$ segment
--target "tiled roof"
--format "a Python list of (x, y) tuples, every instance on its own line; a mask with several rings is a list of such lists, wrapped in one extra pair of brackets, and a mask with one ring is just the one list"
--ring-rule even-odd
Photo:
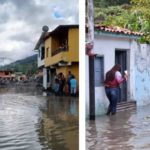
[(123, 28), (116, 26), (105, 26), (95, 25), (95, 31), (102, 31), (112, 33), (124, 34), (129, 35), (142, 36), (143, 34), (144, 33), (132, 31), (128, 29)]

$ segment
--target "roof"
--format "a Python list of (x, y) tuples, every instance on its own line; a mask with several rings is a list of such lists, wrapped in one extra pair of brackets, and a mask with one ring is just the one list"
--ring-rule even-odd
[(123, 28), (116, 26), (105, 26), (95, 25), (95, 31), (107, 32), (108, 33), (123, 34), (127, 35), (142, 36), (143, 34), (144, 33), (132, 31), (128, 29)]
[(51, 33), (55, 32), (61, 29), (65, 29), (66, 27), (66, 29), (73, 28), (78, 28), (80, 26), (78, 25), (60, 25), (54, 29)]
[(79, 25), (75, 24), (76, 25), (60, 25), (55, 28), (55, 29), (48, 33), (45, 37), (45, 39), (56, 33), (57, 33), (63, 30), (68, 30), (70, 28), (79, 28)]
[(44, 41), (44, 39), (48, 33), (49, 32), (42, 32), (40, 37), (35, 46), (34, 50), (37, 50), (42, 42)]
[(10, 70), (0, 70), (0, 74), (2, 72), (8, 72), (12, 73), (14, 71)]
[(63, 30), (66, 29), (64, 30), (71, 28), (77, 28), (80, 26), (76, 24), (74, 25), (60, 25), (55, 28), (55, 29), (50, 32), (42, 32), (40, 37), (37, 43), (36, 44), (35, 48), (33, 49), (36, 50), (37, 50), (42, 42), (44, 42), (44, 40), (55, 33), (61, 31), (59, 30)]

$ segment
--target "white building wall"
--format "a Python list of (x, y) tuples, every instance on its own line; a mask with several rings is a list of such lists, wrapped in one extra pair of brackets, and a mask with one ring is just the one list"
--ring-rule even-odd
[(145, 44), (141, 44), (137, 50), (135, 54), (136, 57), (135, 62), (135, 70), (136, 74), (135, 72), (136, 84), (135, 82), (136, 88), (135, 93), (137, 101), (137, 105), (140, 106), (146, 105), (150, 104), (150, 45)]
[(40, 67), (44, 65), (44, 60), (45, 59), (41, 60), (41, 48), (45, 45), (43, 43), (39, 46), (39, 50), (40, 52), (38, 54), (38, 67)]
[(38, 56), (38, 68), (44, 65), (44, 60), (41, 60)]
[(129, 60), (128, 64), (129, 68), (129, 73), (128, 88), (128, 92), (127, 90), (128, 94), (128, 98), (132, 100), (136, 100), (135, 93), (135, 53), (138, 48), (138, 45), (136, 41), (132, 40), (130, 43), (130, 49)]
[[(128, 99), (131, 100), (129, 99), (135, 100), (135, 79), (134, 70), (134, 54), (137, 47), (136, 42), (133, 40), (132, 40), (125, 38), (119, 38), (107, 36), (100, 36), (96, 35), (95, 37), (94, 44), (94, 53), (99, 55), (104, 56), (104, 75), (109, 70), (115, 65), (115, 50), (127, 50), (128, 52), (128, 64), (129, 72), (128, 91)], [(100, 86), (95, 88), (95, 103), (96, 115), (100, 115), (105, 113), (108, 106), (108, 100), (107, 100), (104, 88), (104, 86)], [(86, 90), (86, 97), (87, 95), (86, 102), (86, 106), (88, 106), (89, 102), (89, 90), (88, 92), (89, 87), (88, 82), (89, 84), (89, 79), (87, 76), (86, 81), (86, 85), (87, 83)], [(89, 64), (87, 60), (86, 63), (86, 74), (89, 75), (88, 69), (87, 69)], [(89, 114), (90, 113), (86, 114), (89, 115)], [(131, 75), (130, 73), (131, 71)]]
[(44, 89), (47, 89), (47, 69), (45, 68), (43, 68), (43, 85)]
[(85, 82), (85, 86), (86, 90), (85, 88), (86, 94), (85, 93), (86, 104), (86, 114), (88, 118), (89, 110), (89, 92), (90, 94), (89, 87), (89, 58), (86, 54), (85, 62), (86, 61), (85, 63), (86, 67), (85, 66), (86, 73)]

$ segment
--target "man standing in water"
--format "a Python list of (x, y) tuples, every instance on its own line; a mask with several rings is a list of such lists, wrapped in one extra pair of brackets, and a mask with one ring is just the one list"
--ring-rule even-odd
[(72, 76), (70, 82), (71, 91), (71, 95), (75, 96), (76, 95), (77, 87), (77, 79), (76, 81), (75, 76)]
[(123, 75), (125, 76), (123, 78), (120, 72), (121, 68), (121, 65), (120, 64), (116, 64), (113, 68), (106, 73), (106, 77), (104, 83), (106, 95), (109, 101), (109, 107), (108, 105), (107, 115), (111, 115), (109, 114), (113, 115), (116, 114), (117, 100), (118, 102), (119, 92), (119, 88), (120, 84), (127, 80), (127, 74)]
[(69, 72), (68, 70), (68, 75), (67, 79), (68, 89), (69, 95), (71, 92), (71, 88), (70, 81), (73, 75), (70, 70)]

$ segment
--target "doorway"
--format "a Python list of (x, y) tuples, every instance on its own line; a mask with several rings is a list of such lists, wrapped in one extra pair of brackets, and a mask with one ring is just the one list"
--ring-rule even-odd
[[(124, 71), (127, 70), (127, 50), (116, 50), (115, 53), (115, 64), (120, 64), (121, 66), (121, 74), (124, 75)], [(125, 81), (124, 83), (120, 85), (120, 89), (119, 94), (118, 102), (123, 102), (127, 101), (127, 84)]]

